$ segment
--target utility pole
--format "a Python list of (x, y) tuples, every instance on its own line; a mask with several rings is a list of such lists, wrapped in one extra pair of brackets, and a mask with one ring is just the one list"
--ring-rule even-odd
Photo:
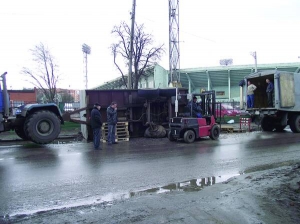
[(135, 14), (136, 0), (133, 0), (133, 3), (131, 15), (131, 27), (130, 44), (129, 60), (129, 64), (128, 81), (128, 89), (131, 89), (132, 87), (132, 65), (133, 49), (133, 43), (134, 35), (135, 19)]

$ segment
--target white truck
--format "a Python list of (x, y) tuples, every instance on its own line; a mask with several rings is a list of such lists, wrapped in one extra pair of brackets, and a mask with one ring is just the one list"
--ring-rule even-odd
[[(300, 133), (300, 74), (299, 68), (296, 72), (292, 72), (273, 70), (263, 71), (254, 73), (247, 76), (244, 79), (242, 90), (242, 101), (244, 109), (251, 115), (256, 122), (259, 122), (263, 131), (282, 131), (288, 124), (294, 133)], [(248, 80), (258, 88), (254, 92), (254, 108), (247, 108), (247, 94)], [(267, 86), (266, 79), (268, 79), (274, 84), (273, 99), (273, 106), (268, 108), (268, 102), (266, 90)]]

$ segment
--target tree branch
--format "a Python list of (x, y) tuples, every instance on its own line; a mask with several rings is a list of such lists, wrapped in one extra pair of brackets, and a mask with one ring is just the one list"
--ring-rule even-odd
[(27, 68), (23, 68), (21, 72), (25, 75), (29, 77), (32, 81), (30, 81), (33, 85), (39, 89), (41, 89), (43, 93), (46, 97), (49, 102), (55, 102), (55, 98), (57, 94), (56, 87), (57, 83), (59, 79), (59, 75), (57, 74), (56, 73), (56, 68), (57, 66), (55, 65), (53, 56), (51, 55), (49, 50), (47, 49), (43, 43), (39, 43), (41, 44), (35, 46), (31, 51), (33, 57), (33, 61), (35, 61), (37, 65), (37, 71), (38, 72), (34, 73), (29, 69)]
[[(141, 76), (145, 73), (144, 71), (155, 62), (161, 58), (161, 56), (164, 52), (163, 45), (156, 47), (152, 46), (153, 44), (153, 39), (152, 35), (144, 32), (144, 25), (139, 25), (135, 24), (135, 32), (133, 40), (133, 50), (132, 54), (133, 58), (133, 63), (134, 71), (132, 75), (133, 85), (134, 88), (137, 88)], [(129, 64), (130, 42), (131, 29), (125, 22), (121, 22), (120, 26), (114, 26), (114, 27), (111, 33), (114, 34), (117, 40), (117, 44), (113, 44), (111, 47), (113, 56), (114, 63), (116, 67), (122, 75), (125, 86), (127, 87), (127, 85), (124, 78), (124, 74), (121, 69), (119, 65), (116, 61), (117, 56), (120, 56), (123, 60), (127, 68)]]

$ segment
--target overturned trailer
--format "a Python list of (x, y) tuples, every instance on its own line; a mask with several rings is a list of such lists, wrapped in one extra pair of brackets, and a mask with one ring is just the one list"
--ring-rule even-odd
[[(65, 120), (83, 124), (82, 125), (81, 130), (86, 139), (92, 139), (92, 131), (89, 124), (90, 116), (94, 103), (98, 102), (101, 106), (100, 114), (101, 113), (103, 122), (107, 122), (107, 117), (106, 112), (107, 108), (111, 103), (113, 101), (117, 102), (118, 106), (118, 118), (119, 122), (127, 123), (130, 137), (140, 137), (144, 136), (145, 130), (152, 124), (161, 125), (166, 127), (168, 126), (169, 118), (175, 116), (175, 104), (176, 88), (154, 89), (131, 89), (130, 90), (124, 89), (98, 90), (83, 90), (80, 97), (81, 105), (80, 109), (64, 115)], [(179, 112), (183, 112), (183, 107), (179, 107), (187, 104), (187, 97), (185, 95), (178, 100), (179, 108)], [(178, 94), (186, 94), (188, 90), (183, 88), (178, 88)], [(80, 112), (80, 120), (72, 118), (72, 114)]]

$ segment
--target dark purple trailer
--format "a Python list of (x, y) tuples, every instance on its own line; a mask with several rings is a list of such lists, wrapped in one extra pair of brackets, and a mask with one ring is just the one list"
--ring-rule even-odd
[[(144, 89), (132, 90), (122, 89), (100, 90), (86, 90), (86, 100), (87, 104), (86, 113), (87, 121), (89, 121), (91, 111), (95, 102), (99, 103), (101, 106), (101, 114), (104, 123), (107, 119), (106, 112), (107, 108), (111, 103), (113, 101), (117, 102), (118, 106), (118, 115), (119, 121), (124, 121), (128, 122), (129, 126), (130, 137), (139, 137), (144, 136), (144, 133), (147, 127), (147, 123), (151, 122), (168, 127), (169, 118), (175, 116), (174, 102), (176, 90), (173, 88), (168, 88), (164, 89)], [(186, 105), (187, 101), (186, 97), (179, 99), (179, 105)], [(187, 94), (187, 89), (179, 88), (179, 94)], [(88, 125), (89, 139), (93, 136), (91, 130)]]

